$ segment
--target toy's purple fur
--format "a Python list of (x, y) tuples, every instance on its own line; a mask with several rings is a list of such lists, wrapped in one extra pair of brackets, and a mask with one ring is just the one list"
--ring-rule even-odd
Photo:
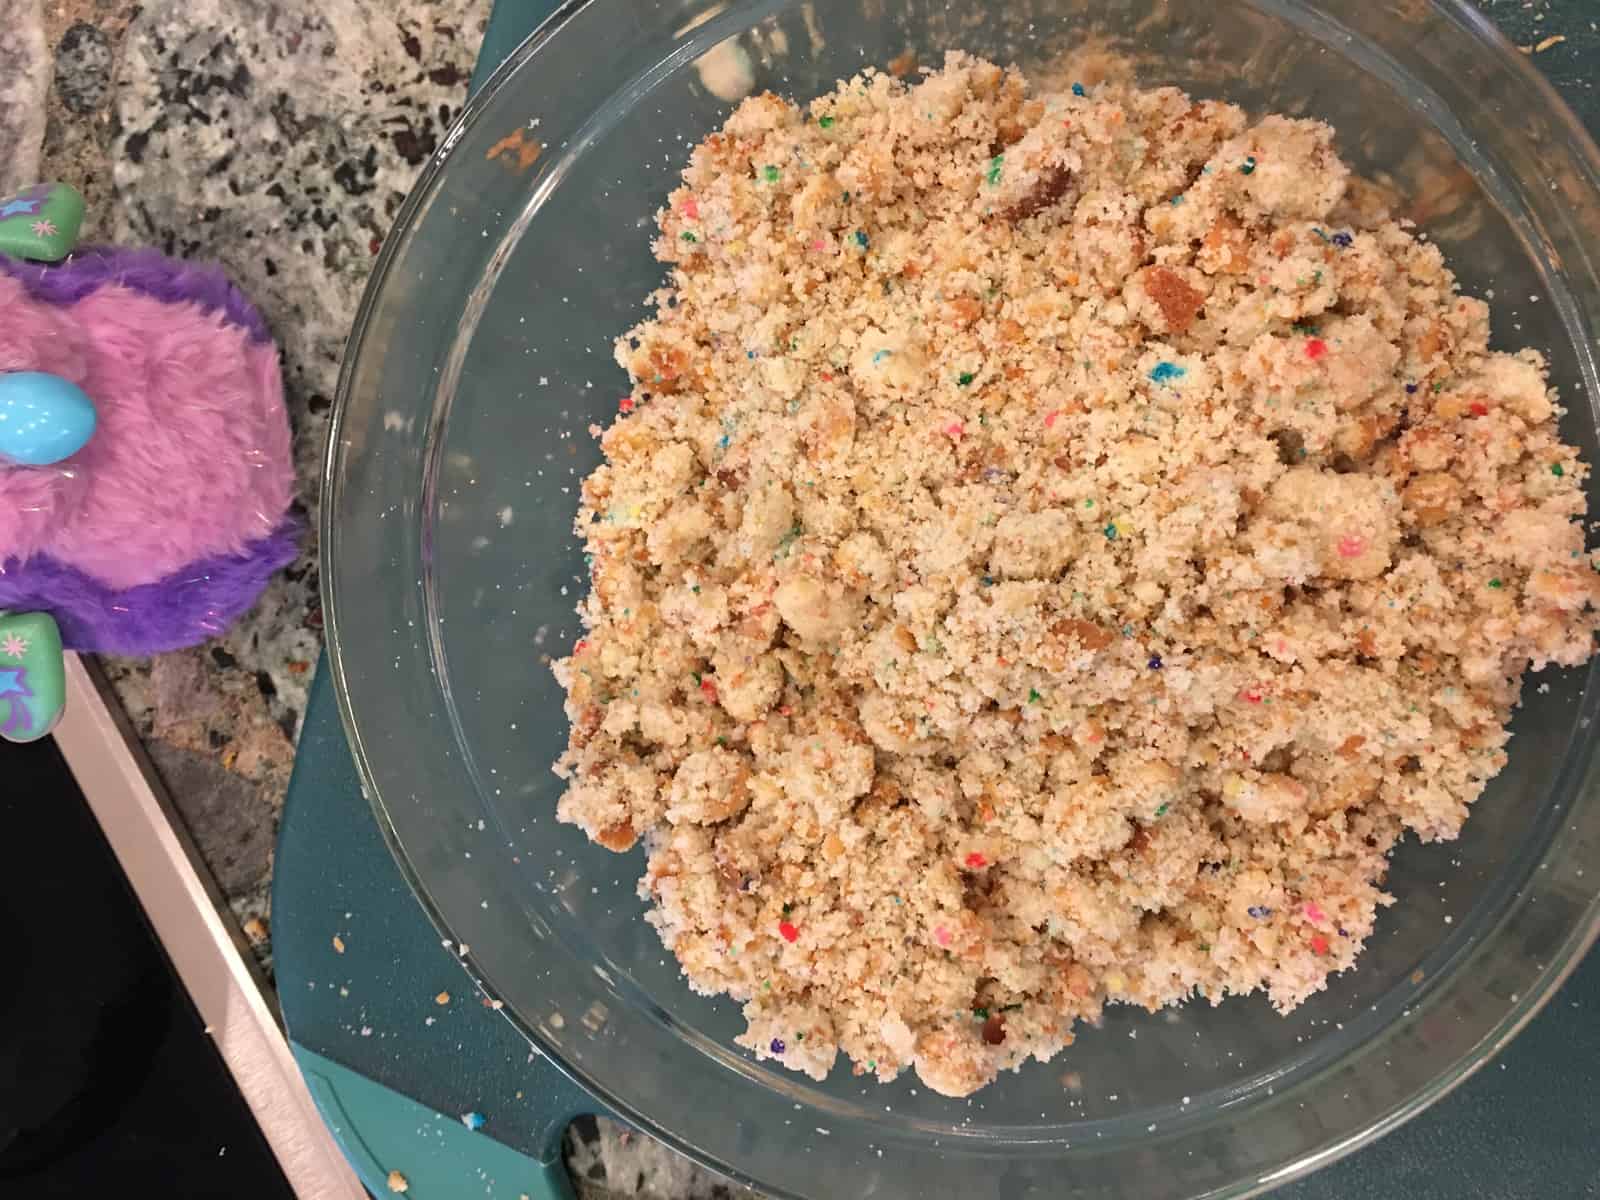
[(128, 249), (90, 246), (77, 249), (72, 256), (61, 264), (45, 265), (0, 257), (0, 271), (20, 281), (32, 299), (57, 306), (75, 303), (105, 284), (115, 283), (165, 303), (195, 302), (207, 313), (220, 311), (227, 321), (246, 330), (254, 342), (267, 342), (272, 337), (260, 313), (216, 266), (183, 263), (169, 258), (152, 249)]
[(294, 560), (304, 522), (288, 516), (272, 535), (251, 544), (245, 553), (203, 560), (153, 583), (125, 589), (109, 588), (76, 569), (59, 564), (47, 555), (37, 555), (22, 569), (13, 561), (0, 565), (0, 610), (49, 612), (57, 620), (65, 648), (137, 656), (182, 648), (218, 635), (252, 607), (271, 575)]
[(253, 605), (272, 574), (294, 559), (304, 522), (288, 512), (293, 470), (275, 349), (260, 314), (218, 269), (171, 261), (155, 251), (89, 247), (56, 267), (0, 259), (0, 293), (8, 294), (8, 322), (0, 325), (0, 370), (47, 369), (79, 382), (98, 400), (101, 429), (87, 448), (55, 468), (0, 468), (0, 610), (49, 612), (56, 618), (66, 648), (137, 656), (175, 649), (218, 635)]

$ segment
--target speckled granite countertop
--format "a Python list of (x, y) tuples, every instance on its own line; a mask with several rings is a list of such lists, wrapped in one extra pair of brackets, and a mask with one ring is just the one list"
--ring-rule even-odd
[[(218, 261), (258, 303), (281, 344), (303, 504), (315, 522), (321, 452), (341, 351), (372, 260), (413, 178), (459, 110), (491, 0), (0, 0), (15, 16), (0, 24), (0, 190), (41, 178), (71, 181), (88, 197), (85, 239), (155, 245), (172, 254)], [(230, 905), (270, 969), (270, 931), (266, 924), (273, 844), (322, 626), (315, 541), (309, 538), (298, 561), (274, 582), (256, 611), (225, 637), (204, 647), (154, 660), (107, 662), (113, 684)], [(570, 1158), (583, 1195), (694, 1198), (741, 1194), (645, 1139), (608, 1123), (584, 1121), (570, 1145)], [(1548, 0), (1475, 0), (1554, 79), (1595, 130), (1600, 108), (1589, 66), (1600, 46), (1600, 10)]]

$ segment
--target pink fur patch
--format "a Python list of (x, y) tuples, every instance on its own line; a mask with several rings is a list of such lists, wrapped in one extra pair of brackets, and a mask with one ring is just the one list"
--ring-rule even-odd
[(293, 467), (276, 350), (270, 343), (252, 344), (248, 332), (193, 304), (167, 304), (115, 284), (103, 286), (76, 304), (58, 309), (34, 303), (12, 279), (0, 278), (0, 307), (8, 318), (0, 338), (0, 368), (53, 371), (81, 385), (98, 407), (98, 429), (86, 448), (56, 467), (0, 469), (0, 560), (43, 552), (113, 587), (129, 587), (161, 578), (198, 559), (237, 552), (275, 530), (292, 498)]

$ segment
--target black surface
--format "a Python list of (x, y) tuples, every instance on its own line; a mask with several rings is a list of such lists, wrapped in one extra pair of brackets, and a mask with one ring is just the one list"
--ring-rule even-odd
[(46, 1200), (148, 1194), (187, 1200), (294, 1200), (291, 1191), (149, 925), (52, 739), (26, 746), (0, 744), (0, 1196), (7, 1200)]

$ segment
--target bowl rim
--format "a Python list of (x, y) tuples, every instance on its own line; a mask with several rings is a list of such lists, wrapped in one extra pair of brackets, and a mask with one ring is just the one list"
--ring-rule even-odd
[[(336, 527), (343, 447), (363, 345), (388, 299), (386, 287), (423, 206), (451, 165), (457, 144), (519, 72), (548, 49), (578, 14), (613, 0), (565, 0), (481, 81), (474, 77), (474, 90), (418, 176), (394, 218), (364, 290), (345, 349), (328, 426), (321, 471), (320, 545), (335, 548), (344, 536)], [(1351, 1134), (1295, 1156), (1276, 1171), (1205, 1193), (1209, 1197), (1245, 1197), (1259, 1194), (1347, 1156), (1409, 1120), (1460, 1085), (1498, 1053), (1544, 1006), (1600, 937), (1600, 891), (1596, 889), (1556, 953), (1479, 1042), (1402, 1103), (1393, 1106)], [(375, 820), (404, 880), (442, 937), (456, 937), (455, 930), (434, 900), (388, 814), (367, 747), (339, 632), (342, 624), (337, 570), (325, 568), (320, 574), (328, 660), (341, 723)], [(1551, 83), (1488, 17), (1465, 0), (1423, 0), (1432, 12), (1459, 27), (1536, 95), (1544, 111), (1559, 125), (1568, 149), (1586, 170), (1588, 179), (1600, 191), (1600, 147)], [(801, 1196), (750, 1174), (677, 1133), (665, 1117), (638, 1110), (580, 1066), (533, 1023), (508, 1006), (505, 1014), (546, 1060), (605, 1107), (703, 1166), (776, 1195)], [(477, 964), (464, 958), (460, 965), (487, 994), (489, 981)], [(1244, 0), (1253, 5), (1304, 7), (1315, 0)], [(1600, 776), (1600, 763), (1590, 763), (1589, 782)]]

